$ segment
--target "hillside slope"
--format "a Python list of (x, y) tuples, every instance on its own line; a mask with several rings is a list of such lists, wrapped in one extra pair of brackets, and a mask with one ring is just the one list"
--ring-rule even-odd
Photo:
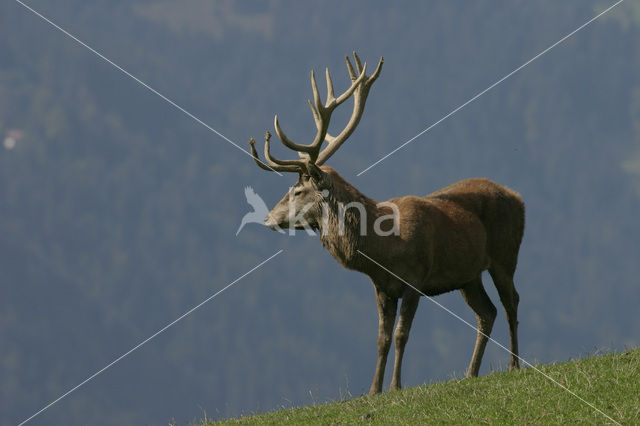
[(611, 424), (607, 416), (623, 424), (638, 424), (640, 418), (640, 348), (620, 354), (613, 354), (536, 367), (542, 372), (567, 387), (577, 395), (604, 412), (606, 416), (544, 377), (540, 372), (528, 368), (513, 372), (496, 373), (474, 379), (459, 379), (407, 389), (397, 392), (388, 392), (371, 397), (365, 396), (329, 404), (283, 410), (270, 413), (227, 420), (219, 423), (264, 424), (347, 424), (369, 422), (387, 424), (445, 423), (450, 424), (558, 424), (562, 423)]

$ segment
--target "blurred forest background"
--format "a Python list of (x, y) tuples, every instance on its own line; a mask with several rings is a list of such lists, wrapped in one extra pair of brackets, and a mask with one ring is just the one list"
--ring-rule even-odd
[[(301, 233), (291, 238), (252, 224), (235, 236), (241, 218), (249, 209), (242, 189), (249, 184), (272, 206), (296, 179), (258, 170), (250, 158), (15, 2), (0, 3), (0, 419), (0, 424), (18, 423), (282, 247), (285, 252), (36, 418), (32, 424), (158, 424), (263, 411), (359, 395), (369, 389), (376, 357), (377, 313), (372, 288), (364, 275), (342, 269), (314, 238)], [(546, 1), (299, 2), (64, 0), (31, 0), (27, 3), (245, 148), (250, 136), (260, 140), (276, 112), (293, 140), (307, 141), (316, 131), (305, 100), (311, 96), (307, 72), (330, 66), (337, 91), (348, 87), (343, 57), (356, 49), (372, 66), (382, 54), (386, 60), (357, 131), (329, 163), (367, 195), (379, 200), (405, 194), (426, 194), (462, 178), (483, 175), (520, 191), (527, 205), (527, 223), (516, 280), (520, 296), (520, 354), (529, 361), (546, 363), (640, 344), (640, 247), (640, 3), (629, 0), (362, 176), (355, 174), (610, 5), (602, 0)], [(476, 333), (425, 299), (421, 302), (405, 356), (404, 385), (410, 386), (463, 374), (471, 354)], [(509, 354), (489, 343), (481, 374), (504, 368)], [(457, 293), (440, 296), (437, 300), (472, 322), (475, 317)], [(508, 344), (507, 324), (501, 312), (492, 337)], [(484, 284), (497, 305), (497, 295), (487, 276)], [(334, 118), (336, 128), (344, 124), (349, 110)], [(276, 145), (280, 158), (292, 155)]]

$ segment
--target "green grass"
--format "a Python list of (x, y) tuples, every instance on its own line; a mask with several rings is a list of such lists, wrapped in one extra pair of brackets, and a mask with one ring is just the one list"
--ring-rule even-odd
[[(477, 378), (455, 380), (371, 396), (365, 396), (328, 404), (289, 409), (257, 415), (225, 420), (219, 423), (201, 423), (206, 424), (256, 424), (260, 425), (287, 424), (414, 424), (418, 423), (437, 424), (555, 424), (579, 423), (584, 424), (602, 424), (613, 423), (609, 419), (532, 368), (527, 368), (517, 371), (492, 374)], [(611, 354), (569, 362), (535, 367), (617, 421), (623, 424), (640, 424), (640, 348), (620, 354)]]

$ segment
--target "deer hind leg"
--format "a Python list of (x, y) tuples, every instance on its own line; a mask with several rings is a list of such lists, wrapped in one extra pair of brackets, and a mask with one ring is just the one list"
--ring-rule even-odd
[(376, 286), (376, 297), (379, 314), (379, 331), (377, 344), (378, 348), (378, 356), (373, 381), (371, 385), (369, 395), (380, 393), (382, 389), (387, 358), (391, 342), (391, 338), (397, 310), (397, 298), (391, 298), (381, 291)]
[(509, 327), (510, 337), (510, 348), (511, 352), (510, 367), (511, 370), (519, 368), (518, 344), (517, 329), (518, 325), (517, 314), (519, 300), (519, 296), (515, 288), (513, 280), (513, 273), (509, 273), (499, 267), (492, 267), (489, 271), (499, 294), (500, 299), (505, 311), (506, 316)]
[(465, 377), (474, 377), (478, 376), (480, 366), (486, 345), (493, 326), (494, 321), (498, 311), (486, 293), (482, 284), (481, 277), (479, 276), (461, 289), (462, 296), (468, 305), (472, 308), (476, 315), (478, 327), (478, 331), (475, 345), (471, 361)]
[(411, 326), (419, 301), (420, 295), (411, 290), (404, 295), (402, 299), (399, 316), (394, 335), (395, 347), (395, 354), (394, 367), (392, 381), (390, 385), (390, 390), (396, 390), (401, 389), (401, 369), (404, 349), (408, 339)]

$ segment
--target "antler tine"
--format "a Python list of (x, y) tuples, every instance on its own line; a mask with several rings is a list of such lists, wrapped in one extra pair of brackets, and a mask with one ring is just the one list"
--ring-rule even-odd
[(366, 68), (367, 64), (365, 63), (359, 75), (352, 83), (349, 89), (346, 91), (336, 99), (334, 108), (342, 103), (351, 96), (358, 87), (360, 83), (364, 81), (366, 77)]
[(315, 106), (318, 111), (321, 111), (322, 107), (321, 99), (320, 96), (315, 77), (315, 74), (313, 70), (311, 70), (311, 83), (314, 101)]
[(292, 166), (299, 167), (303, 165), (303, 162), (296, 160), (280, 160), (274, 157), (270, 153), (270, 141), (271, 133), (267, 131), (265, 134), (265, 139), (264, 154), (265, 158), (271, 165), (284, 166)]
[(335, 100), (333, 84), (331, 78), (328, 66), (326, 69), (326, 79), (327, 93), (326, 104), (330, 104)]
[(271, 171), (275, 171), (261, 161), (259, 157), (255, 148), (255, 140), (254, 138), (250, 138), (249, 142), (248, 142), (250, 146), (252, 156), (254, 161), (258, 166), (264, 170)]
[(303, 145), (300, 145), (293, 142), (285, 135), (279, 124), (277, 113), (274, 117), (274, 127), (277, 135), (284, 145), (294, 150), (298, 150), (302, 149)]
[[(277, 114), (274, 118), (274, 126), (276, 133), (283, 144), (289, 148), (296, 151), (301, 152), (311, 153), (318, 150), (312, 145), (314, 144), (308, 145), (298, 144), (290, 140), (284, 133), (279, 124)], [(309, 100), (309, 104), (311, 105), (314, 115), (314, 119), (316, 119), (316, 127), (321, 120), (316, 118), (316, 112), (319, 118), (321, 113), (314, 108)]]
[(265, 149), (264, 147), (265, 158), (268, 164), (263, 162), (259, 157), (255, 148), (255, 141), (252, 137), (249, 141), (252, 156), (256, 164), (261, 168), (268, 171), (285, 172), (300, 172), (303, 168), (305, 163), (301, 160), (298, 161), (294, 160), (279, 160), (272, 157), (269, 151), (269, 141), (271, 134), (267, 131), (265, 134)]
[(356, 64), (356, 65), (358, 72), (361, 72), (362, 70), (362, 64), (360, 60), (360, 59), (355, 51), (353, 53)]
[(345, 56), (345, 59), (349, 74), (352, 81), (355, 81), (357, 77), (357, 75), (355, 72), (348, 56)]
[(380, 75), (384, 59), (385, 58), (381, 57), (378, 64), (371, 77), (368, 78), (367, 84), (370, 86), (379, 76)]
[(318, 130), (320, 129), (321, 123), (319, 113), (310, 100), (308, 100), (308, 103), (312, 112), (314, 119), (314, 121)]
[[(365, 78), (366, 64), (362, 65), (355, 51), (354, 56), (357, 68), (361, 73), (357, 80), (364, 78), (364, 80), (361, 84), (357, 84), (354, 90), (354, 103), (351, 118), (342, 132), (335, 137), (325, 133), (325, 139), (329, 145), (319, 153), (315, 163), (318, 166), (324, 164), (337, 150), (341, 145), (353, 132), (359, 123), (363, 113), (369, 91), (372, 85), (376, 80), (380, 74), (384, 59), (381, 57), (376, 69), (371, 77)], [(347, 57), (347, 63), (351, 77), (353, 80), (354, 71)]]

